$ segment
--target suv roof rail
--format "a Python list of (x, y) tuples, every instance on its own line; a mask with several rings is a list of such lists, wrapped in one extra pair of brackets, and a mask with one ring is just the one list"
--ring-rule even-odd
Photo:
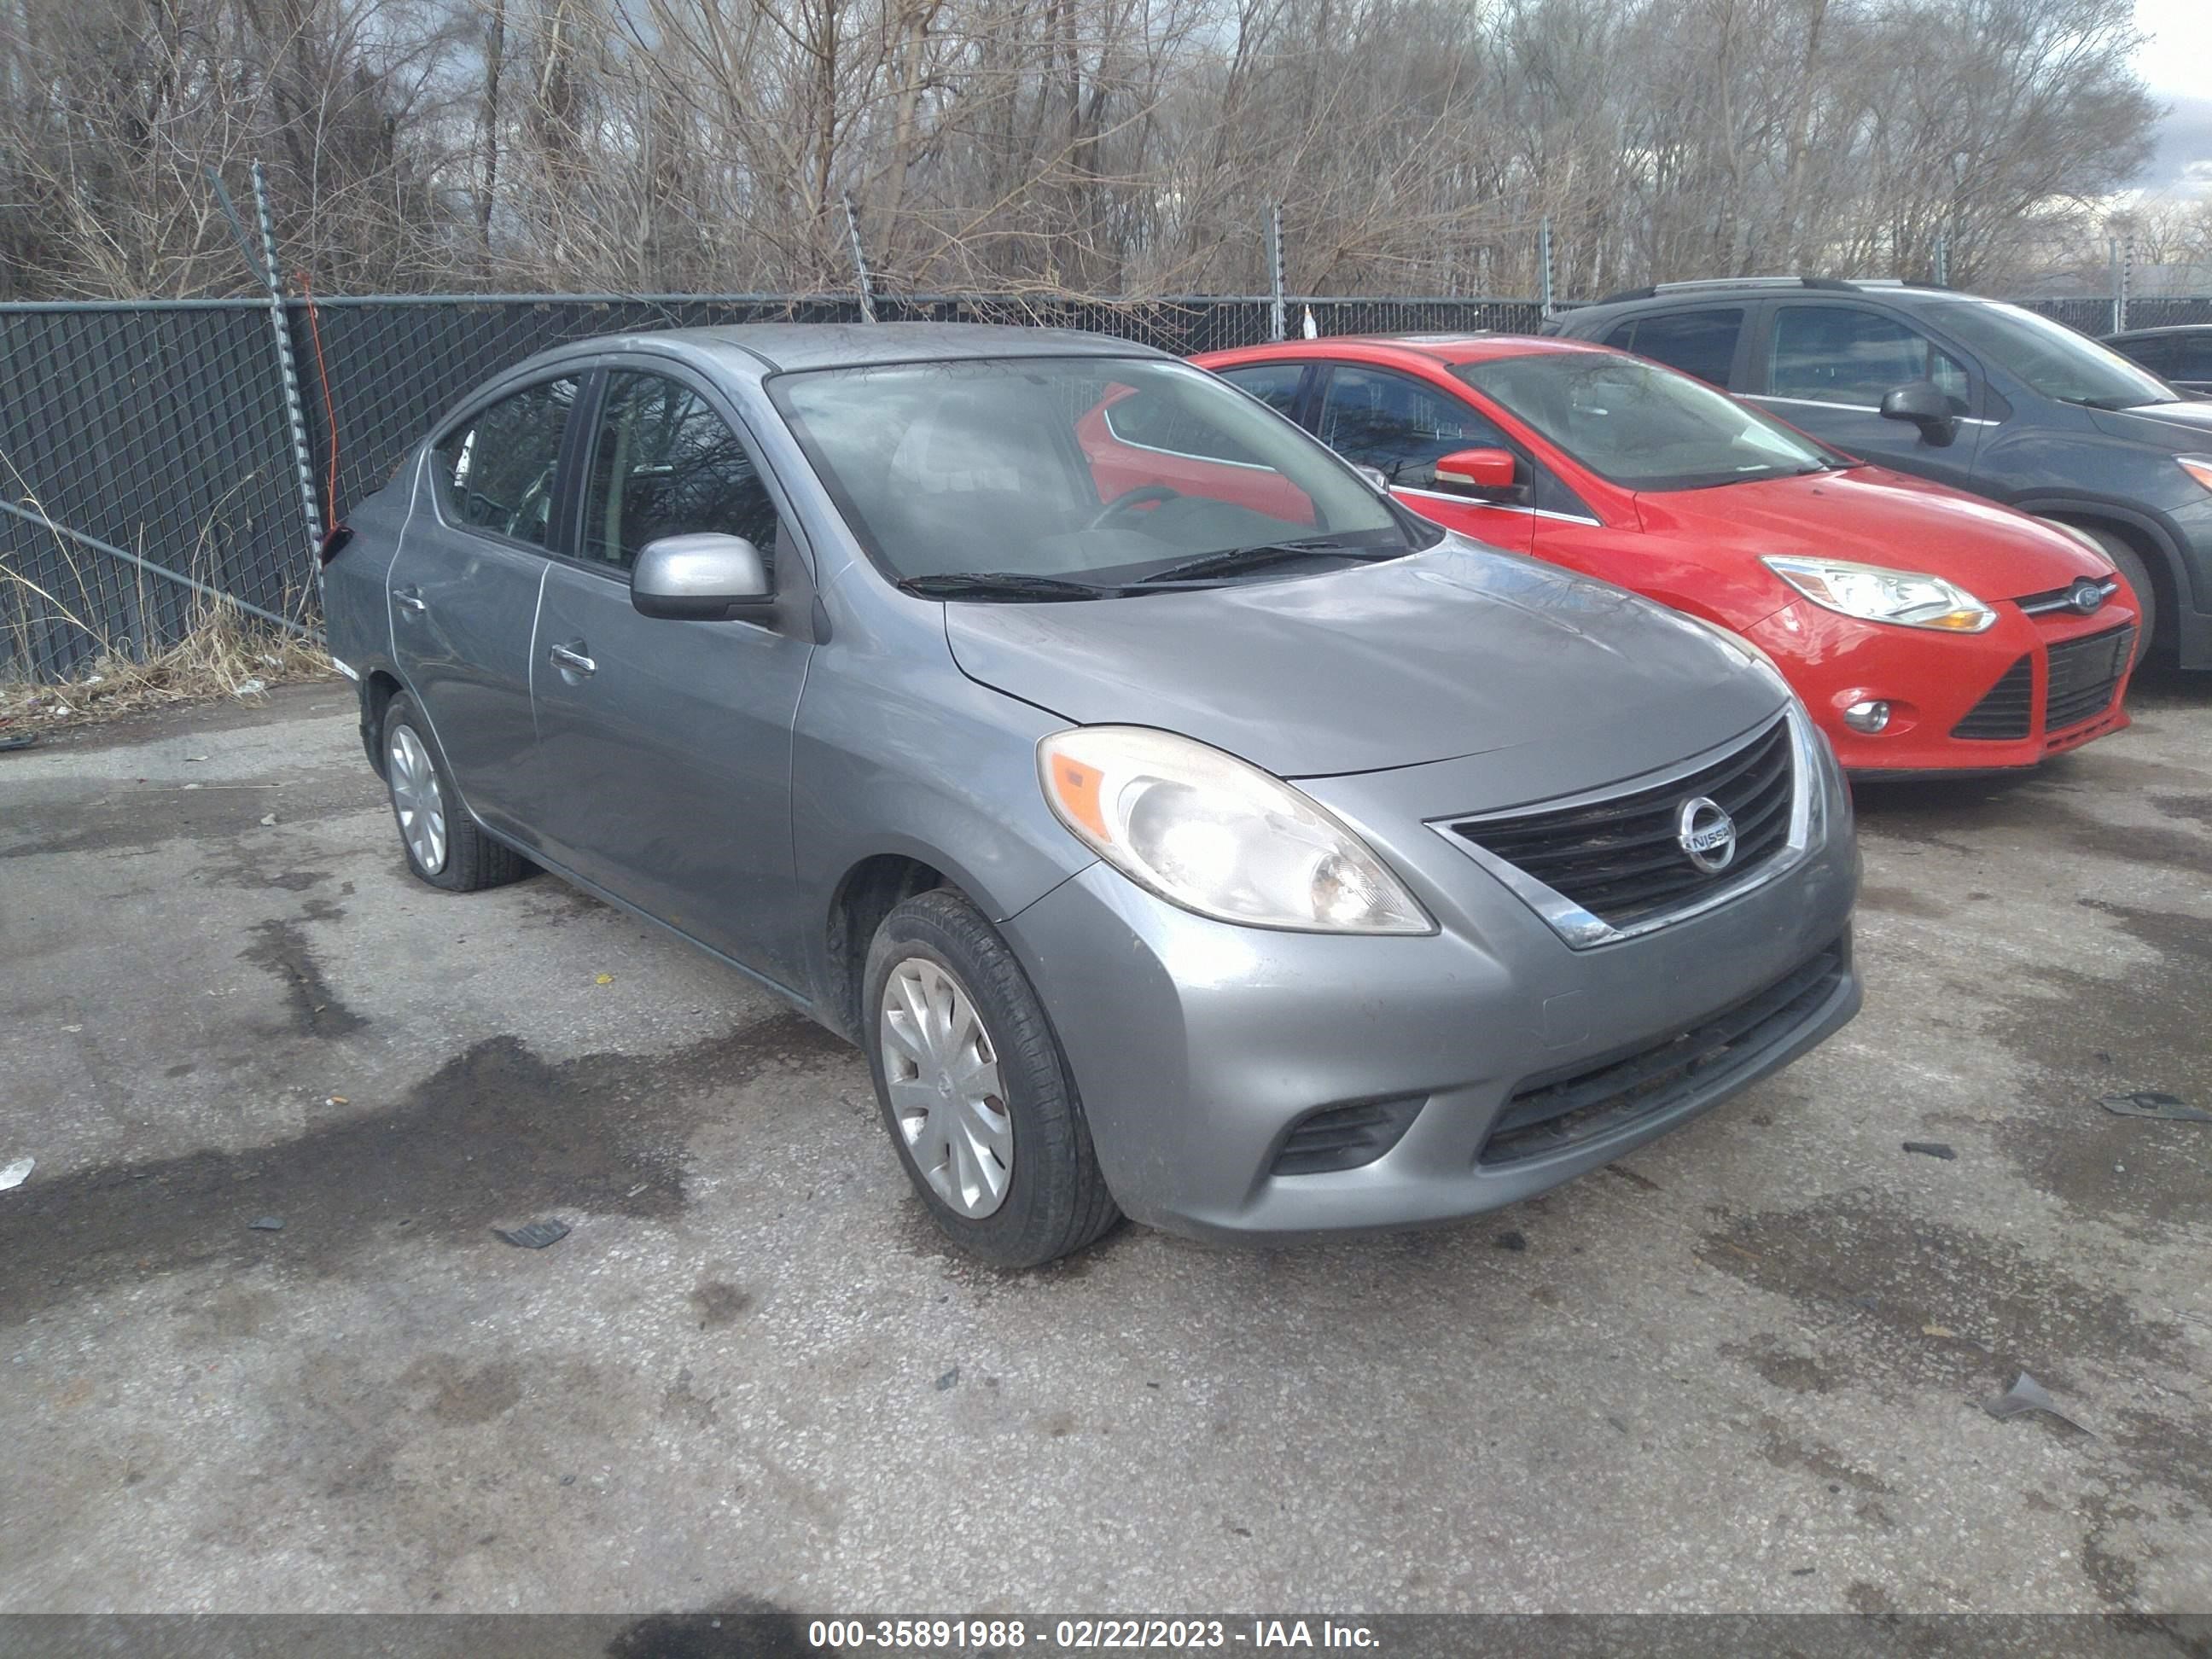
[(1788, 288), (1847, 292), (1872, 289), (1936, 288), (1938, 284), (1913, 283), (1899, 276), (1843, 278), (1788, 276), (1744, 276), (1677, 280), (1613, 292), (1595, 303), (1604, 305), (1651, 299), (1662, 295), (1709, 291)]

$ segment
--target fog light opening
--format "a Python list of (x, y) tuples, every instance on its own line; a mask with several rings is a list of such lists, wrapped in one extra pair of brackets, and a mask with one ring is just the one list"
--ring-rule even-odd
[(1844, 724), (1854, 732), (1869, 735), (1881, 733), (1890, 723), (1892, 711), (1890, 703), (1885, 700), (1866, 700), (1852, 704), (1843, 712), (1842, 718)]

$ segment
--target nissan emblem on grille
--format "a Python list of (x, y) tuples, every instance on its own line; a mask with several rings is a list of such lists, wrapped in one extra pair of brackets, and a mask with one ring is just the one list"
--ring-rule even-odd
[(2068, 596), (2068, 602), (2071, 608), (2084, 615), (2092, 614), (2100, 608), (2106, 596), (2106, 588), (2104, 583), (2083, 577), (2072, 585)]
[(1707, 873), (1716, 874), (1725, 869), (1734, 858), (1736, 846), (1736, 829), (1732, 817), (1711, 798), (1701, 796), (1685, 800), (1679, 811), (1677, 842), (1693, 864)]

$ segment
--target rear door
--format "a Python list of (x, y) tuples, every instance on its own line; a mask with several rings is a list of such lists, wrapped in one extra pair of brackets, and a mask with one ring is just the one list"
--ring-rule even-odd
[[(1427, 519), (1504, 550), (1527, 553), (1532, 543), (1533, 478), (1528, 460), (1491, 418), (1453, 392), (1392, 368), (1338, 362), (1325, 366), (1315, 416), (1316, 435), (1348, 460), (1381, 471), (1402, 503)], [(1468, 448), (1499, 448), (1516, 453), (1521, 464), (1520, 500), (1487, 499), (1445, 488), (1437, 480), (1435, 464), (1442, 456)]]
[[(790, 822), (793, 728), (811, 646), (811, 580), (789, 515), (730, 406), (705, 380), (672, 366), (617, 363), (608, 367), (592, 428), (576, 445), (584, 484), (574, 556), (555, 558), (547, 574), (536, 643), (538, 805), (548, 856), (622, 899), (774, 981), (795, 984), (799, 960)], [(763, 621), (678, 621), (645, 617), (630, 603), (629, 574), (640, 550), (659, 538), (696, 532), (721, 532), (752, 540), (769, 563), (780, 605)]]
[[(1981, 436), (1983, 391), (1972, 369), (1899, 317), (1873, 307), (1834, 301), (1771, 301), (1756, 339), (1747, 385), (1753, 400), (1783, 419), (1850, 454), (1962, 489), (1970, 489)], [(1933, 381), (1961, 422), (1950, 444), (1934, 443), (1911, 422), (1882, 418), (1879, 406), (1889, 389), (1919, 379)]]
[(455, 422), (434, 441), (427, 456), (431, 511), (416, 513), (387, 577), (394, 659), (403, 679), (422, 708), (466, 805), (485, 825), (535, 848), (528, 807), (534, 732), (530, 693), (532, 631), (561, 498), (562, 457), (582, 380), (572, 372), (501, 394)]

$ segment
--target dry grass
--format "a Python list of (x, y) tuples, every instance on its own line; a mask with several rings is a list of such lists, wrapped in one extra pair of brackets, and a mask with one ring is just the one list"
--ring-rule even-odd
[[(83, 678), (58, 684), (0, 680), (0, 738), (88, 723), (155, 708), (220, 698), (257, 698), (275, 684), (322, 678), (334, 673), (329, 655), (316, 641), (246, 615), (224, 599), (202, 599), (179, 641), (140, 661), (125, 650), (104, 646)], [(0, 572), (0, 586), (15, 579)]]

